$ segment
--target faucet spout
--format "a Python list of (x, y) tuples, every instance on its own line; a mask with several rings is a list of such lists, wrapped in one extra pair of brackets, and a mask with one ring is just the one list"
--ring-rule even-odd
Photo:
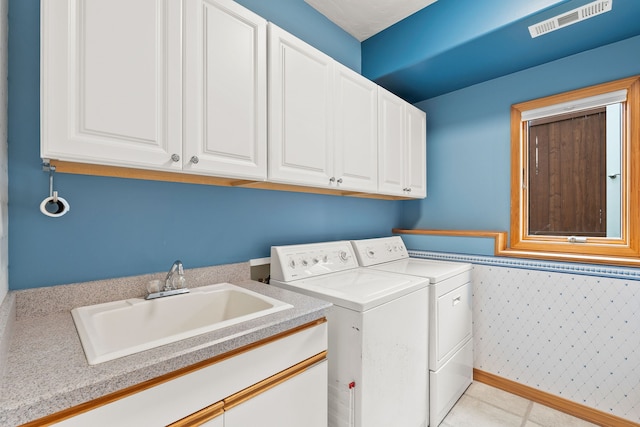
[(188, 293), (189, 289), (185, 288), (185, 281), (183, 264), (180, 260), (176, 260), (172, 265), (165, 279), (164, 288), (158, 292), (149, 293), (146, 298), (148, 300), (168, 296)]
[[(180, 260), (176, 260), (172, 265), (166, 277), (165, 282), (165, 286), (164, 290), (180, 289), (184, 287), (184, 271), (182, 262)], [(173, 276), (177, 274), (177, 279)]]

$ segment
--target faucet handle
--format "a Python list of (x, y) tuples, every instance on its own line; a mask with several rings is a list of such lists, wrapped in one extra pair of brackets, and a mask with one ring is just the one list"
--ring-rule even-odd
[(173, 288), (176, 289), (183, 289), (185, 286), (186, 280), (183, 274), (178, 273), (177, 277), (173, 277)]

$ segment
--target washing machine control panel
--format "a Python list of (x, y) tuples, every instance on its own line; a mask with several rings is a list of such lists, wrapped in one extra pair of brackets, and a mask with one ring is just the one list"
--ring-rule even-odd
[(281, 281), (289, 281), (322, 275), (358, 267), (358, 262), (350, 242), (346, 241), (331, 242), (284, 246), (272, 246), (271, 251), (271, 279)]
[(368, 239), (352, 241), (353, 246), (360, 266), (365, 267), (401, 259), (409, 257), (406, 247), (400, 235), (391, 237)]

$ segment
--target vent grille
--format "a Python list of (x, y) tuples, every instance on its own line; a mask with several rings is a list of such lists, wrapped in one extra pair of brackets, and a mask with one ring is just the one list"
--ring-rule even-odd
[(609, 11), (612, 10), (612, 4), (613, 0), (599, 0), (578, 8), (528, 27), (531, 37), (534, 38), (569, 25), (579, 22)]

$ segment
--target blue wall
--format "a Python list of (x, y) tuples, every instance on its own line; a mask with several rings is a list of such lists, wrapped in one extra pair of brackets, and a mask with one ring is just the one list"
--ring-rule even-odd
[[(434, 58), (481, 38), (527, 16), (539, 13), (543, 10), (570, 1), (568, 0), (539, 0), (517, 1), (493, 0), (465, 0), (449, 1), (445, 0), (436, 3), (415, 13), (398, 23), (362, 42), (363, 58), (363, 72), (369, 79), (376, 79), (399, 70), (419, 63), (428, 58)], [(508, 44), (514, 42), (505, 38), (491, 42)], [(473, 58), (467, 66), (473, 67), (480, 58)], [(507, 34), (513, 38), (519, 34)], [(443, 70), (429, 70), (437, 73)]]
[[(55, 187), (71, 205), (71, 211), (61, 218), (49, 218), (39, 213), (39, 204), (48, 194), (48, 175), (42, 171), (39, 150), (39, 0), (9, 0), (9, 289), (20, 289), (163, 271), (176, 259), (181, 259), (187, 268), (246, 261), (251, 258), (268, 256), (271, 245), (389, 235), (400, 217), (400, 203), (396, 202), (260, 190), (56, 174)], [(360, 69), (360, 44), (300, 0), (257, 1), (243, 0), (244, 4), (354, 69)]]
[[(57, 174), (56, 187), (72, 206), (70, 213), (58, 219), (47, 218), (38, 211), (39, 202), (48, 194), (48, 176), (41, 171), (39, 151), (39, 0), (9, 0), (9, 280), (11, 290), (163, 271), (180, 257), (187, 268), (246, 261), (251, 258), (268, 256), (270, 245), (390, 235), (391, 227), (496, 230), (509, 230), (509, 112), (510, 104), (640, 73), (640, 36), (443, 95), (418, 104), (427, 114), (428, 164), (428, 199), (418, 201), (398, 202), (246, 189)], [(360, 70), (360, 44), (301, 0), (239, 0), (237, 1), (356, 70)], [(410, 239), (411, 248), (466, 253), (491, 253), (492, 244), (476, 240), (437, 237)]]
[[(510, 108), (512, 104), (630, 76), (640, 74), (640, 36), (585, 52), (427, 100), (416, 105), (427, 112), (427, 169), (428, 199), (404, 203), (401, 223), (403, 228), (491, 230), (510, 230)], [(462, 239), (437, 237), (413, 239), (410, 247), (417, 249), (473, 253)]]

